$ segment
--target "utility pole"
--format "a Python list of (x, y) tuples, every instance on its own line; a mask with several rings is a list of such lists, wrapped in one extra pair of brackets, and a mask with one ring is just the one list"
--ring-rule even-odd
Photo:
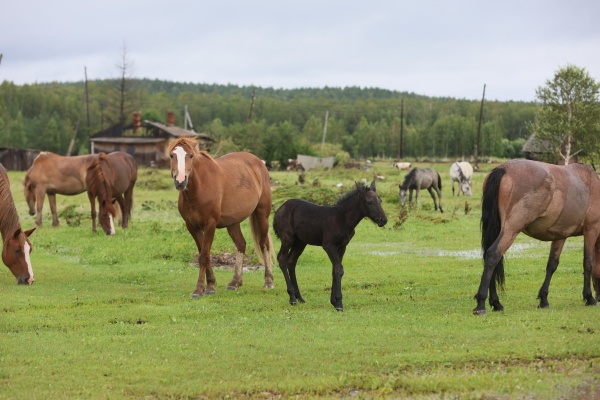
[(322, 142), (321, 147), (323, 147), (325, 143), (326, 136), (327, 130), (328, 120), (329, 112), (327, 109), (324, 124), (323, 134), (322, 138)]
[(484, 84), (482, 100), (481, 101), (480, 111), (478, 124), (477, 139), (477, 140), (474, 151), (475, 167), (476, 170), (478, 170), (478, 161), (479, 163), (478, 155), (480, 147), (481, 139), (481, 129), (483, 114), (483, 109), (485, 94), (486, 84)]
[(400, 134), (398, 152), (398, 157), (400, 161), (403, 157), (403, 128), (404, 108), (404, 99), (402, 99), (401, 101), (401, 105), (400, 126)]
[(248, 123), (252, 121), (253, 110), (254, 106), (255, 96), (255, 89), (253, 89), (251, 100), (250, 109), (248, 117)]

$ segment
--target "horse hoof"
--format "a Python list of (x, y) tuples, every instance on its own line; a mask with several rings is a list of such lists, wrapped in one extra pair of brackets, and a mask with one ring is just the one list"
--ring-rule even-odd
[(229, 285), (229, 283), (226, 287), (227, 290), (237, 290), (238, 288), (238, 287), (234, 285)]
[(477, 309), (474, 309), (473, 312), (474, 315), (486, 315), (486, 311), (485, 309), (481, 310)]
[(290, 305), (295, 306), (297, 305), (297, 302), (295, 301), (290, 301)]
[(203, 295), (205, 296), (209, 295), (213, 295), (216, 294), (216, 290), (212, 289), (214, 290), (206, 290)]
[(336, 309), (335, 307), (336, 311), (341, 312), (343, 312), (343, 308), (341, 307), (336, 307)]
[(550, 309), (550, 305), (548, 304), (546, 305), (538, 305), (538, 309)]
[(265, 289), (274, 289), (275, 287), (275, 285), (271, 283), (269, 284), (265, 283), (263, 287)]
[(196, 299), (200, 297), (201, 295), (195, 292), (191, 294), (190, 298), (192, 299)]

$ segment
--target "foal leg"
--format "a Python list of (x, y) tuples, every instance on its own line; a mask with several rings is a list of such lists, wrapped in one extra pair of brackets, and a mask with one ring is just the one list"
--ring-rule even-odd
[(343, 268), (342, 261), (339, 256), (338, 248), (334, 245), (327, 245), (323, 247), (329, 257), (332, 264), (332, 287), (331, 291), (330, 302), (334, 307), (337, 311), (342, 312), (343, 308), (342, 297), (341, 280), (344, 274), (344, 270)]
[(296, 268), (297, 262), (306, 247), (306, 243), (296, 240), (292, 246), (290, 252), (288, 259), (288, 266), (290, 274), (291, 283), (293, 287), (294, 293), (294, 297), (301, 303), (305, 303), (305, 301), (302, 297), (300, 293), (299, 288), (297, 281), (296, 274)]
[(561, 240), (552, 241), (546, 268), (546, 274), (544, 282), (540, 289), (538, 294), (538, 298), (540, 301), (538, 308), (550, 308), (548, 301), (549, 287), (552, 277), (557, 268), (559, 263), (560, 255), (564, 246), (566, 239)]
[(244, 257), (246, 248), (246, 242), (241, 231), (240, 224), (230, 225), (227, 229), (228, 233), (235, 245), (237, 251), (236, 256), (236, 261), (233, 278), (227, 285), (226, 288), (229, 290), (235, 290), (242, 286), (243, 264)]

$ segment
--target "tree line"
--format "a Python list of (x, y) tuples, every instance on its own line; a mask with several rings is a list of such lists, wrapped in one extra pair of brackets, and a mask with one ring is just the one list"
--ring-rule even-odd
[[(268, 161), (282, 161), (300, 154), (354, 158), (402, 158), (438, 161), (472, 157), (477, 137), (480, 101), (463, 99), (426, 97), (412, 93), (360, 87), (280, 89), (230, 85), (184, 83), (145, 79), (130, 79), (127, 86), (126, 107), (123, 106), (123, 81), (115, 80), (88, 80), (86, 106), (81, 108), (85, 82), (61, 83), (57, 82), (18, 85), (5, 80), (0, 86), (0, 147), (31, 148), (65, 154), (78, 125), (74, 154), (89, 153), (89, 136), (109, 127), (123, 119), (119, 112), (140, 112), (143, 119), (166, 123), (167, 112), (175, 112), (177, 126), (184, 126), (183, 110), (187, 107), (196, 131), (210, 134), (220, 141), (214, 150), (222, 153), (239, 150), (249, 151)], [(530, 135), (530, 124), (535, 118), (540, 105), (534, 102), (503, 102), (486, 100), (484, 104), (479, 159), (522, 157), (522, 146)], [(402, 155), (399, 149), (402, 132)], [(125, 122), (129, 123), (131, 116), (127, 114)]]

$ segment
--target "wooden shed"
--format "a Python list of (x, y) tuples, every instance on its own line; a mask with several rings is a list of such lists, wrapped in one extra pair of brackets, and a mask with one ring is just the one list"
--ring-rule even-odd
[(139, 165), (157, 166), (162, 167), (168, 165), (169, 156), (166, 152), (168, 144), (171, 139), (183, 136), (191, 136), (197, 138), (200, 148), (209, 151), (214, 142), (213, 138), (208, 135), (191, 131), (172, 125), (149, 121), (139, 121), (136, 117), (140, 114), (135, 114), (133, 125), (125, 127), (119, 124), (114, 125), (108, 129), (97, 133), (90, 138), (91, 146), (91, 153), (122, 151), (131, 154)]
[(29, 149), (19, 149), (2, 147), (0, 150), (0, 163), (4, 166), (6, 170), (22, 171), (26, 171), (31, 165), (40, 152), (39, 150)]

